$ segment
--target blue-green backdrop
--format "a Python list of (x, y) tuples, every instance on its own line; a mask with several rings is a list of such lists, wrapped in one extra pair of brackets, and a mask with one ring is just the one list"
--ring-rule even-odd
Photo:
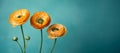
[[(12, 28), (12, 27), (8, 22), (9, 15), (14, 11), (20, 9), (25, 8), (29, 10), (30, 12), (30, 16), (34, 15), (32, 14), (38, 11), (43, 11), (47, 12), (50, 16), (52, 20), (50, 25), (55, 23), (59, 23), (64, 25), (66, 26), (68, 31), (67, 32), (66, 36), (63, 37), (58, 39), (55, 49), (54, 53), (120, 53), (120, 1), (118, 0), (0, 0), (0, 40), (0, 53), (20, 53), (17, 43), (11, 40), (13, 36), (18, 36), (19, 38), (19, 40), (18, 40), (22, 45), (23, 46), (22, 36), (21, 33), (20, 28), (18, 25), (16, 28)], [(30, 24), (30, 17), (29, 19), (23, 26), (25, 35), (29, 35), (31, 38), (31, 39), (28, 43), (27, 49), (27, 53), (37, 53), (39, 52), (40, 34), (40, 30), (36, 29), (33, 28)], [(46, 31), (48, 27), (46, 27), (43, 31), (44, 36), (43, 49), (42, 53), (49, 53), (53, 43), (53, 40), (49, 39)]]

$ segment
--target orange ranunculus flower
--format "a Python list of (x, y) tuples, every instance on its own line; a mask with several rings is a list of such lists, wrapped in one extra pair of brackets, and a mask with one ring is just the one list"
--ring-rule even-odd
[(38, 12), (34, 13), (30, 20), (31, 25), (35, 28), (38, 29), (42, 29), (47, 26), (49, 25), (51, 20), (49, 15), (45, 12)]
[(24, 24), (28, 19), (30, 15), (30, 12), (26, 9), (21, 9), (17, 10), (12, 13), (11, 14), (9, 19), (9, 23), (14, 27), (16, 27), (16, 26)]
[(61, 24), (55, 24), (51, 25), (48, 29), (47, 32), (49, 36), (49, 38), (54, 39), (58, 37), (60, 37), (64, 36), (67, 31), (66, 27)]

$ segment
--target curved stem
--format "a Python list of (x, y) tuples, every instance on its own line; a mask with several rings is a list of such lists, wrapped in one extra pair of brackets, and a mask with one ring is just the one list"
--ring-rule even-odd
[(25, 52), (26, 52), (28, 40), (27, 39), (25, 46)]
[(39, 53), (42, 53), (42, 49), (43, 39), (43, 33), (41, 28), (40, 32), (41, 30), (41, 38), (40, 49)]
[(20, 25), (21, 30), (23, 39), (24, 45), (24, 53), (26, 53), (26, 46), (24, 34), (22, 25)]
[(56, 43), (57, 39), (57, 37), (54, 41), (54, 43), (51, 50), (51, 53), (53, 53)]
[(23, 51), (22, 47), (18, 41), (16, 41), (21, 51), (21, 53), (23, 53)]

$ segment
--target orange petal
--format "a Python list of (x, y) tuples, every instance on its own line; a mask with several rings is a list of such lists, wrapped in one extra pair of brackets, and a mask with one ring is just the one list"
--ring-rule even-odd
[(49, 25), (51, 20), (49, 15), (45, 12), (38, 12), (34, 13), (30, 20), (31, 25), (35, 28), (38, 29), (42, 29), (47, 26)]
[(30, 15), (30, 12), (26, 9), (21, 9), (17, 10), (12, 13), (11, 14), (9, 19), (9, 23), (14, 27), (16, 27), (16, 26), (24, 24), (28, 19)]
[(55, 24), (51, 25), (48, 29), (47, 32), (49, 36), (49, 38), (54, 39), (58, 37), (60, 37), (64, 36), (67, 31), (65, 27), (66, 26), (64, 26), (61, 24)]

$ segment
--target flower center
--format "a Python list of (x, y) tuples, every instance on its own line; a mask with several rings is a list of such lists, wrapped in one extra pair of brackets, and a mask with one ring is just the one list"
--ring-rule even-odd
[(60, 30), (57, 28), (52, 28), (53, 33), (54, 32)]
[(19, 15), (18, 17), (17, 15), (17, 18), (21, 18), (22, 16), (23, 15)]
[(36, 23), (43, 24), (44, 20), (42, 18), (38, 18), (37, 21), (38, 22)]

